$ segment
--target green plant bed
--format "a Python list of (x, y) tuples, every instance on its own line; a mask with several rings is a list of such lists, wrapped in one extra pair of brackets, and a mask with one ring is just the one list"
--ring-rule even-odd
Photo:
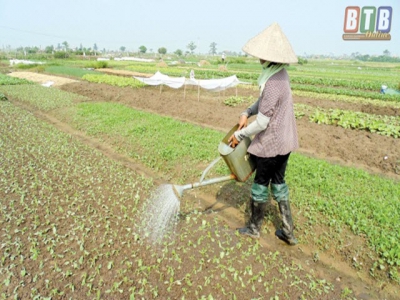
[(5, 85), (13, 85), (30, 84), (34, 84), (34, 83), (28, 80), (9, 76), (4, 74), (0, 74), (0, 86)]
[[(400, 264), (400, 247), (397, 242), (400, 237), (400, 224), (395, 220), (400, 217), (400, 186), (398, 182), (371, 175), (364, 171), (330, 164), (325, 161), (309, 158), (295, 153), (291, 158), (291, 165), (289, 169), (287, 181), (291, 183), (293, 197), (297, 207), (302, 208), (307, 218), (332, 226), (338, 222), (345, 224), (357, 235), (361, 234), (367, 237), (368, 243), (380, 257), (379, 262), (392, 266), (391, 271), (394, 275)], [(318, 214), (324, 215), (322, 219)]]
[(145, 86), (144, 84), (136, 79), (132, 78), (123, 77), (114, 75), (98, 74), (86, 74), (81, 78), (90, 82), (99, 83), (103, 83), (115, 86), (122, 87), (128, 87), (137, 88)]
[(311, 85), (299, 84), (291, 84), (292, 89), (296, 91), (302, 91), (318, 93), (324, 94), (343, 95), (347, 96), (360, 97), (370, 99), (377, 99), (385, 101), (393, 101), (400, 102), (400, 95), (390, 95), (382, 94), (377, 91), (375, 92), (370, 92), (361, 90), (345, 89)]
[(68, 77), (81, 78), (85, 75), (88, 74), (96, 74), (96, 72), (94, 71), (79, 67), (58, 66), (52, 65), (54, 66), (49, 66), (45, 68), (45, 72), (50, 74), (68, 76)]
[[(182, 164), (182, 179), (201, 177), (199, 172), (188, 166), (193, 165), (205, 165), (217, 157), (216, 146), (223, 137), (222, 133), (213, 131), (177, 121), (171, 118), (167, 118), (144, 112), (136, 111), (123, 105), (112, 103), (82, 103), (77, 106), (77, 110), (74, 119), (77, 129), (82, 130), (91, 135), (98, 136), (105, 135), (119, 137), (129, 145), (125, 152), (149, 167), (159, 171), (171, 173), (171, 178), (179, 175), (172, 170), (178, 164)], [(225, 167), (218, 171), (222, 174), (229, 174)]]
[[(312, 214), (307, 213), (307, 216), (328, 224), (334, 219), (340, 221), (357, 235), (362, 234), (368, 236), (368, 243), (384, 263), (393, 266), (400, 266), (400, 249), (396, 242), (400, 237), (400, 226), (397, 221), (400, 217), (400, 185), (395, 181), (368, 174), (364, 171), (330, 164), (324, 161), (309, 158), (299, 154), (294, 154), (288, 170), (288, 180), (293, 188), (291, 193), (296, 207), (300, 208), (315, 208)], [(114, 136), (116, 141), (123, 145), (119, 150), (132, 156), (148, 166), (162, 172), (167, 172), (171, 174), (171, 180), (182, 183), (189, 179), (199, 176), (202, 170), (200, 166), (206, 165), (218, 156), (217, 147), (224, 133), (184, 123), (168, 118), (143, 112), (139, 112), (119, 104), (107, 103), (81, 103), (77, 108), (74, 119), (76, 128), (98, 137), (107, 137)], [(177, 165), (181, 165), (180, 170), (186, 170), (178, 172), (174, 171)], [(226, 169), (221, 168), (219, 174), (226, 174)], [(196, 172), (187, 173), (188, 169)], [(324, 215), (321, 220), (320, 213)], [(382, 231), (388, 234), (382, 235)]]
[(315, 99), (320, 99), (334, 101), (341, 101), (351, 103), (367, 104), (370, 105), (386, 107), (400, 108), (400, 102), (392, 101), (383, 101), (378, 99), (374, 99), (357, 96), (340, 95), (332, 94), (326, 94), (315, 92), (302, 91), (298, 90), (293, 90), (293, 94), (297, 96)]
[(0, 92), (6, 94), (9, 98), (13, 98), (30, 105), (38, 109), (45, 111), (49, 111), (57, 108), (64, 107), (72, 105), (73, 102), (87, 100), (85, 97), (71, 93), (66, 92), (56, 89), (44, 87), (40, 85), (31, 85), (26, 84), (22, 85), (0, 85)]
[(400, 117), (373, 115), (359, 112), (347, 111), (336, 109), (325, 110), (317, 109), (309, 116), (310, 121), (320, 124), (336, 125), (341, 127), (361, 130), (365, 130), (387, 136), (391, 136), (395, 138), (400, 138)]

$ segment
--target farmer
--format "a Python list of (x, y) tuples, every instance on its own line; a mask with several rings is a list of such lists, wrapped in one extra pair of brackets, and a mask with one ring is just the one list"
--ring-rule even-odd
[[(277, 201), (282, 218), (282, 228), (275, 232), (276, 236), (290, 245), (296, 245), (297, 241), (293, 233), (293, 223), (289, 200), (289, 190), (285, 180), (285, 172), (290, 154), (294, 150), (298, 148), (298, 139), (289, 78), (285, 68), (290, 63), (296, 63), (298, 60), (288, 40), (277, 23), (274, 23), (258, 35), (248, 41), (243, 48), (244, 52), (258, 58), (262, 67), (262, 71), (258, 79), (258, 83), (260, 90), (260, 95), (257, 101), (239, 116), (239, 129), (229, 139), (234, 148), (245, 137), (255, 136), (248, 149), (256, 166), (255, 178), (251, 188), (251, 196), (250, 200), (251, 214), (249, 222), (246, 227), (238, 229), (239, 233), (255, 238), (259, 237), (266, 209), (267, 202), (271, 191), (273, 199)], [(247, 126), (250, 116), (256, 116), (256, 119)]]

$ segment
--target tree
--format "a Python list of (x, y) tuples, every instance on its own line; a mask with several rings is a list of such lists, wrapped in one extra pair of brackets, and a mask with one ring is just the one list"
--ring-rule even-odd
[(64, 50), (67, 51), (69, 47), (69, 45), (67, 41), (65, 41), (61, 44), (64, 46)]
[(192, 40), (187, 46), (187, 47), (190, 51), (190, 52), (192, 55), (194, 51), (197, 47), (196, 45)]
[(182, 56), (183, 53), (182, 50), (178, 49), (174, 52), (177, 56)]
[(48, 53), (52, 53), (54, 50), (54, 46), (52, 45), (50, 46), (46, 46), (45, 48), (45, 52)]
[(385, 57), (386, 56), (390, 56), (390, 51), (386, 49), (383, 53)]
[(158, 53), (164, 55), (167, 53), (167, 49), (164, 47), (162, 47), (158, 49)]
[(125, 46), (121, 46), (120, 49), (121, 52), (123, 52), (127, 49), (126, 48)]
[(216, 49), (217, 43), (213, 42), (210, 44), (210, 49), (209, 53), (213, 55), (215, 55), (217, 52), (217, 47)]
[(142, 46), (139, 47), (139, 52), (142, 53), (146, 53), (147, 49), (146, 47), (142, 45)]

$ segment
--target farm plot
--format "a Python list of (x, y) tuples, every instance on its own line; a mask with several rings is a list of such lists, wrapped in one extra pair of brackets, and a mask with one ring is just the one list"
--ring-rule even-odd
[[(371, 298), (393, 297), (386, 276), (398, 281), (396, 269), (398, 251), (379, 232), (383, 225), (391, 227), (390, 218), (397, 218), (394, 212), (399, 211), (393, 204), (398, 202), (398, 186), (392, 181), (369, 176), (361, 171), (342, 169), (323, 162), (294, 155), (292, 163), (296, 171), (291, 171), (288, 178), (292, 185), (296, 223), (301, 246), (289, 249), (273, 237), (276, 210), (273, 206), (263, 233), (265, 238), (258, 242), (241, 239), (234, 234), (234, 227), (243, 225), (243, 205), (247, 198), (248, 187), (233, 184), (206, 189), (204, 194), (195, 192), (183, 201), (183, 214), (174, 238), (158, 246), (149, 245), (134, 225), (140, 215), (139, 209), (146, 199), (152, 186), (151, 180), (132, 174), (132, 178), (139, 178), (135, 186), (143, 192), (138, 196), (124, 186), (117, 186), (134, 203), (125, 210), (125, 201), (119, 201), (119, 195), (103, 198), (110, 193), (102, 189), (103, 183), (110, 188), (115, 180), (108, 182), (109, 174), (99, 184), (96, 173), (105, 174), (101, 168), (88, 175), (94, 183), (86, 181), (86, 173), (97, 161), (90, 160), (82, 149), (77, 157), (81, 158), (83, 183), (62, 188), (73, 195), (79, 209), (65, 208), (72, 196), (55, 200), (63, 209), (45, 209), (44, 216), (52, 212), (61, 223), (70, 217), (82, 221), (76, 227), (64, 225), (52, 226), (54, 219), (44, 217), (44, 229), (36, 237), (44, 249), (52, 239), (58, 244), (53, 228), (68, 228), (68, 233), (62, 232), (62, 239), (76, 242), (53, 257), (42, 256), (44, 268), (53, 260), (57, 262), (50, 279), (40, 273), (34, 282), (28, 274), (33, 274), (20, 261), (32, 255), (25, 243), (24, 254), (14, 252), (14, 233), (23, 241), (19, 231), (26, 228), (22, 234), (26, 239), (35, 233), (34, 220), (29, 220), (21, 230), (12, 216), (1, 221), (8, 225), (5, 237), (12, 240), (7, 245), (0, 275), (6, 295), (10, 297), (19, 291), (33, 290), (35, 296), (61, 295), (74, 297), (107, 298), (138, 298), (205, 299), (278, 297), (283, 299), (302, 298), (335, 298), (353, 299), (368, 294)], [(209, 152), (196, 162), (193, 154), (218, 143), (218, 133), (214, 137), (215, 129), (224, 132), (232, 126), (243, 107), (227, 107), (219, 96), (205, 94), (198, 101), (196, 92), (184, 99), (179, 91), (166, 90), (162, 93), (152, 88), (135, 90), (88, 83), (63, 85), (63, 89), (85, 95), (84, 103), (68, 102), (46, 112), (91, 136), (95, 136), (118, 151), (146, 164), (169, 181), (197, 179), (207, 161), (213, 158)], [(391, 161), (399, 158), (397, 139), (372, 133), (340, 128), (335, 126), (312, 124), (304, 117), (299, 122), (300, 138), (309, 145), (302, 150), (316, 156), (328, 158), (312, 143), (313, 139), (322, 139), (326, 144), (322, 151), (333, 148), (344, 157), (352, 151), (346, 144), (332, 144), (333, 137), (361, 143), (364, 148), (377, 149), (382, 146), (389, 157), (374, 165), (374, 171), (398, 178)], [(158, 131), (167, 137), (161, 144), (140, 145), (137, 139), (154, 135), (146, 121), (152, 121), (160, 125)], [(373, 159), (358, 147), (358, 160), (350, 156), (347, 162), (368, 170)], [(198, 124), (202, 127), (182, 126), (170, 119), (137, 112), (130, 108), (138, 108)], [(27, 209), (20, 194), (9, 193), (14, 207), (2, 204), (5, 214), (16, 209)], [(213, 214), (215, 200), (241, 210), (241, 218), (235, 221), (235, 214), (225, 208)], [(33, 139), (41, 145), (38, 149), (46, 154), (48, 145), (64, 144), (60, 149), (68, 149), (62, 138), (44, 143), (33, 135)], [(22, 110), (12, 113), (5, 110), (4, 123), (24, 124), (17, 116), (24, 115)], [(172, 140), (176, 147), (161, 151), (168, 145), (168, 135), (183, 131), (188, 141)], [(28, 97), (16, 96), (16, 100), (26, 103), (35, 109), (47, 110)], [(66, 178), (71, 173), (77, 175), (68, 184), (79, 182), (79, 172), (70, 171), (75, 161), (66, 161)], [(82, 188), (91, 190), (92, 184), (101, 196), (76, 193)], [(186, 166), (179, 163), (179, 152), (173, 148), (186, 149)], [(27, 156), (15, 154), (16, 169), (7, 165), (16, 175), (23, 164), (17, 158)], [(55, 187), (65, 185), (59, 179), (65, 177), (57, 171), (56, 182), (51, 192), (57, 196)], [(92, 217), (84, 218), (89, 212), (85, 209), (98, 197)], [(33, 174), (27, 180), (34, 188), (25, 194), (34, 194), (42, 184), (32, 184)], [(384, 212), (374, 207), (375, 203), (388, 203)], [(211, 200), (211, 207), (199, 202), (203, 196)], [(350, 208), (345, 203), (352, 203), (352, 215), (342, 214)], [(25, 129), (24, 137), (27, 142), (32, 131)], [(7, 92), (12, 102), (16, 91)], [(74, 135), (67, 135), (67, 141), (74, 142)], [(63, 284), (57, 284), (52, 278), (61, 278)], [(5, 155), (13, 157), (9, 145)], [(95, 244), (95, 235), (101, 235), (100, 242)], [(392, 262), (391, 273), (385, 270)], [(5, 135), (8, 143), (16, 142)], [(100, 164), (108, 167), (106, 161), (101, 160)], [(41, 279), (39, 289), (34, 283)], [(20, 151), (25, 153), (27, 149), (20, 146)], [(25, 215), (18, 210), (14, 215)], [(126, 173), (122, 170), (117, 172), (122, 176)], [(181, 172), (192, 168), (194, 172)], [(31, 282), (30, 289), (23, 287)], [(36, 123), (31, 118), (26, 123)], [(392, 235), (399, 231), (391, 229)], [(380, 290), (382, 283), (386, 289)], [(46, 249), (42, 253), (52, 252)]]
[[(122, 103), (135, 108), (173, 117), (182, 120), (196, 123), (226, 132), (237, 122), (239, 114), (250, 103), (242, 103), (234, 107), (225, 105), (224, 100), (229, 97), (235, 95), (235, 89), (228, 90), (221, 94), (202, 92), (200, 99), (198, 99), (196, 90), (188, 89), (185, 99), (181, 90), (164, 89), (161, 94), (158, 88), (146, 87), (133, 91), (129, 88), (120, 88), (107, 85), (95, 85), (84, 82), (64, 85), (61, 89), (89, 97), (97, 101), (108, 101)], [(366, 130), (354, 130), (342, 128), (335, 126), (326, 126), (309, 122), (308, 116), (298, 119), (298, 128), (300, 140), (300, 151), (320, 158), (355, 166), (374, 172), (382, 173), (397, 178), (400, 174), (400, 140), (392, 137), (381, 136)], [(295, 104), (305, 104), (314, 108), (335, 109), (357, 112), (364, 112), (373, 115), (395, 117), (397, 125), (399, 123), (400, 107), (396, 102), (379, 106), (368, 101), (359, 101), (351, 103), (343, 101), (336, 101), (328, 99), (315, 99), (295, 96)], [(257, 98), (257, 92), (249, 89), (241, 89), (238, 94), (244, 98)], [(389, 132), (397, 133), (396, 129), (388, 128)]]
[[(347, 297), (363, 288), (356, 282), (350, 286), (335, 285), (333, 279), (316, 273), (306, 265), (291, 258), (290, 254), (267, 248), (258, 242), (247, 242), (233, 233), (223, 220), (212, 214), (205, 214), (191, 206), (183, 207), (187, 214), (183, 216), (175, 234), (160, 244), (150, 243), (146, 238), (147, 232), (141, 232), (140, 212), (146, 209), (146, 200), (154, 183), (152, 179), (137, 173), (109, 159), (98, 151), (82, 144), (73, 137), (34, 117), (32, 113), (17, 107), (8, 101), (1, 101), (0, 119), (1, 145), (0, 160), (0, 223), (1, 227), (0, 262), (0, 297), (7, 299), (143, 299), (235, 299), (272, 297), (285, 299), (302, 298), (334, 298)], [(347, 274), (340, 274), (344, 284), (348, 284)]]

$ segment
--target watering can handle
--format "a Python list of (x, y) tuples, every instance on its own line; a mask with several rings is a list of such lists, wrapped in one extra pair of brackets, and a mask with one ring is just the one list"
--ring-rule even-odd
[(222, 157), (220, 156), (217, 158), (209, 164), (209, 166), (204, 170), (200, 179), (200, 184), (203, 181), (206, 175), (209, 171)]

